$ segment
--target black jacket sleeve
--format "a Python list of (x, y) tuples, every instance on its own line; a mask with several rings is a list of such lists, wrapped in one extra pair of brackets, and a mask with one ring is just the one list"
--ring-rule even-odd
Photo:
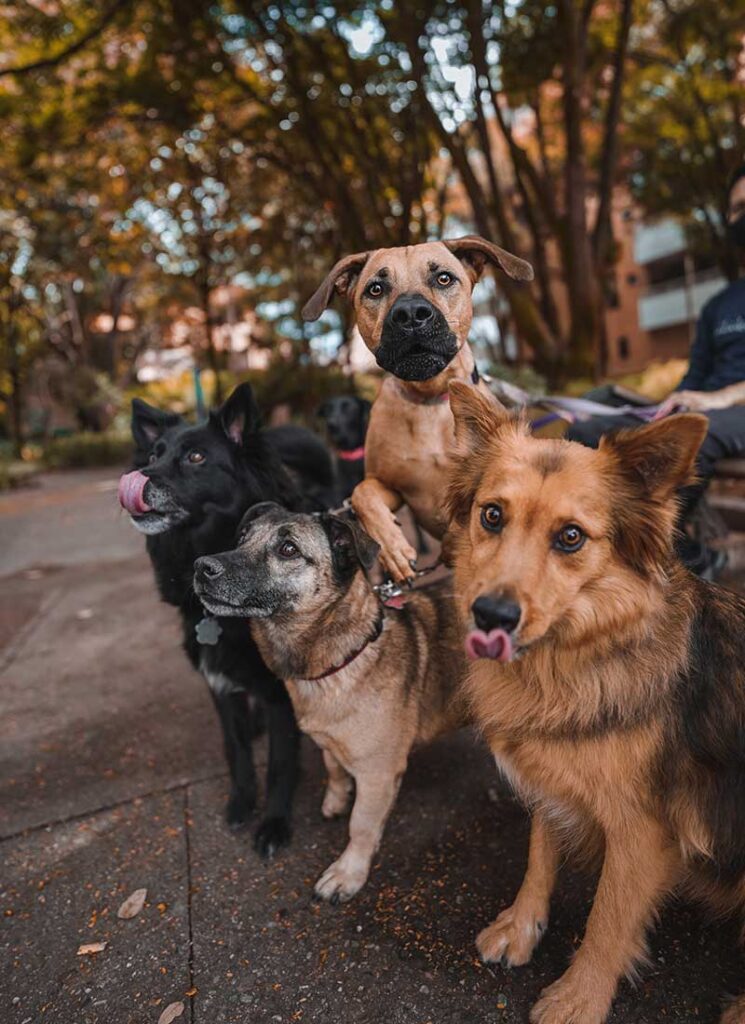
[(700, 390), (705, 389), (705, 383), (713, 368), (714, 358), (714, 347), (710, 303), (706, 303), (702, 311), (697, 326), (696, 335), (689, 357), (689, 368), (681, 381), (675, 390)]

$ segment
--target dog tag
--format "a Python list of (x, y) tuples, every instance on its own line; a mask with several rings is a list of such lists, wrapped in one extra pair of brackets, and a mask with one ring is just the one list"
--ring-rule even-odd
[(218, 620), (212, 617), (205, 617), (196, 624), (195, 630), (198, 643), (204, 645), (216, 645), (223, 631), (221, 626)]

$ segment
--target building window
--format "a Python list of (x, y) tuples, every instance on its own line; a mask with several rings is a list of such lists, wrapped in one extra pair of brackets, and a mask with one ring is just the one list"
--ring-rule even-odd
[(626, 335), (618, 337), (617, 342), (617, 347), (618, 355), (621, 360), (628, 360), (630, 352), (629, 347), (629, 339)]

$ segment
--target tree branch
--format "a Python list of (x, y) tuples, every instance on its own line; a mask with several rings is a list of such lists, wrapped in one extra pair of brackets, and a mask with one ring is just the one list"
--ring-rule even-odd
[(39, 59), (24, 65), (17, 65), (4, 68), (0, 68), (0, 77), (11, 75), (23, 75), (57, 66), (84, 48), (92, 41), (102, 34), (120, 10), (130, 5), (133, 0), (114, 0), (97, 24), (76, 41), (54, 56)]

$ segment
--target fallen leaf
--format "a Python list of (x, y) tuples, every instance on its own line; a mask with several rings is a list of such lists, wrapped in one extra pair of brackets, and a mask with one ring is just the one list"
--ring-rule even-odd
[(190, 987), (184, 994), (192, 999), (198, 992), (198, 988), (195, 986)]
[(184, 1013), (185, 1005), (182, 1001), (169, 1004), (164, 1010), (159, 1017), (158, 1024), (169, 1024)]
[(147, 888), (141, 888), (136, 890), (122, 903), (117, 912), (117, 917), (126, 920), (136, 917), (142, 911), (147, 895)]
[(78, 948), (77, 955), (80, 956), (99, 953), (105, 950), (107, 946), (107, 941), (83, 944)]

